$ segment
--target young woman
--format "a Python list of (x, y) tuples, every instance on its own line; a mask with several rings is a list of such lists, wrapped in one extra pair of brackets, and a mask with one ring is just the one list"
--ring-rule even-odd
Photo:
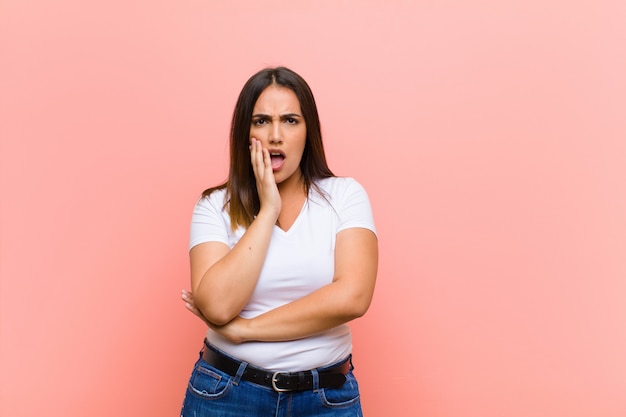
[(230, 170), (227, 182), (204, 192), (193, 213), (190, 236), (191, 292), (182, 291), (187, 308), (208, 324), (205, 342), (189, 381), (181, 416), (222, 416), (362, 416), (358, 385), (353, 373), (351, 335), (347, 323), (367, 312), (373, 294), (377, 270), (378, 247), (371, 207), (365, 190), (353, 179), (336, 177), (327, 166), (316, 105), (310, 87), (297, 73), (283, 67), (265, 69), (252, 76), (242, 89), (233, 114), (230, 137)]

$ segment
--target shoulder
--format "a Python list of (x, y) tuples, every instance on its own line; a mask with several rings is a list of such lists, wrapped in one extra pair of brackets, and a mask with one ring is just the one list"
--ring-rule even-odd
[(312, 199), (319, 202), (325, 201), (331, 205), (336, 210), (340, 211), (344, 209), (360, 205), (367, 207), (369, 209), (370, 203), (368, 194), (362, 185), (356, 179), (349, 177), (331, 177), (315, 181), (317, 189), (313, 189), (311, 195)]
[[(319, 190), (313, 190), (313, 194), (318, 194), (314, 197), (321, 198), (329, 202), (336, 208), (355, 201), (369, 201), (367, 193), (363, 186), (356, 180), (350, 177), (330, 177), (316, 181), (315, 184)], [(319, 197), (319, 193), (323, 194)]]
[(226, 194), (225, 190), (215, 190), (208, 196), (200, 198), (197, 202), (194, 209), (191, 220), (190, 237), (189, 249), (201, 243), (212, 241), (222, 242), (226, 244), (230, 244), (230, 219), (226, 207)]
[(365, 190), (361, 184), (353, 178), (349, 177), (330, 177), (315, 181), (315, 183), (324, 194), (333, 199), (337, 199), (353, 192), (365, 192)]
[(334, 177), (323, 179), (316, 183), (320, 192), (324, 194), (324, 198), (331, 206), (339, 221), (338, 225), (337, 232), (349, 228), (366, 228), (376, 233), (371, 205), (367, 194), (363, 186), (353, 178), (347, 177)]
[(201, 196), (197, 201), (193, 211), (193, 220), (196, 221), (205, 218), (220, 218), (224, 222), (229, 221), (229, 216), (227, 207), (228, 203), (226, 190), (222, 189), (214, 190), (209, 196)]
[(227, 203), (226, 189), (217, 189), (212, 192), (207, 196), (201, 196), (197, 202), (196, 209), (208, 209), (210, 208), (216, 211), (224, 211)]

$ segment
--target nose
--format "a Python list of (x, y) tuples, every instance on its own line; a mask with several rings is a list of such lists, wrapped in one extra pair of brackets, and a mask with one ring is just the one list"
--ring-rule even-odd
[(283, 143), (282, 136), (280, 129), (280, 125), (281, 124), (277, 123), (272, 126), (271, 132), (270, 130), (269, 143), (272, 144), (279, 144)]

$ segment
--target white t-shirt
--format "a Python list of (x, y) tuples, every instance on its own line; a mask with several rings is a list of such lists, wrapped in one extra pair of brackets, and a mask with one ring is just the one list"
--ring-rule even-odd
[[(240, 314), (243, 318), (251, 318), (300, 298), (332, 282), (334, 273), (334, 250), (336, 233), (349, 228), (366, 228), (376, 233), (369, 199), (363, 187), (352, 178), (332, 177), (315, 182), (325, 194), (325, 200), (312, 186), (307, 200), (297, 218), (289, 230), (284, 231), (275, 225), (266, 257), (255, 289), (249, 301)], [(336, 362), (348, 356), (352, 349), (351, 335), (348, 325), (344, 324), (319, 334), (304, 339), (285, 342), (253, 342), (233, 344), (209, 328), (206, 338), (213, 344), (230, 355), (259, 367), (279, 371), (296, 371), (316, 368)], [(218, 190), (197, 203), (192, 218), (189, 249), (203, 242), (216, 241), (234, 247), (246, 230), (241, 227), (233, 232), (230, 226), (230, 217), (225, 207), (225, 190)]]

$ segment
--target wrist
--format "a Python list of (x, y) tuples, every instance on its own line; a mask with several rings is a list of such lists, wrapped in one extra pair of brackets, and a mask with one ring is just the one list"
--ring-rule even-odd
[(254, 319), (242, 319), (241, 321), (240, 334), (240, 338), (239, 342), (242, 343), (249, 342), (253, 340), (252, 333), (252, 328), (251, 324), (253, 320)]
[(233, 320), (232, 325), (228, 333), (227, 337), (234, 343), (239, 344), (247, 342), (252, 341), (250, 323), (253, 319), (245, 319), (239, 316)]
[(256, 217), (256, 219), (265, 222), (265, 221), (274, 225), (278, 219), (279, 213), (280, 215), (280, 210), (278, 210), (267, 208), (262, 207)]

